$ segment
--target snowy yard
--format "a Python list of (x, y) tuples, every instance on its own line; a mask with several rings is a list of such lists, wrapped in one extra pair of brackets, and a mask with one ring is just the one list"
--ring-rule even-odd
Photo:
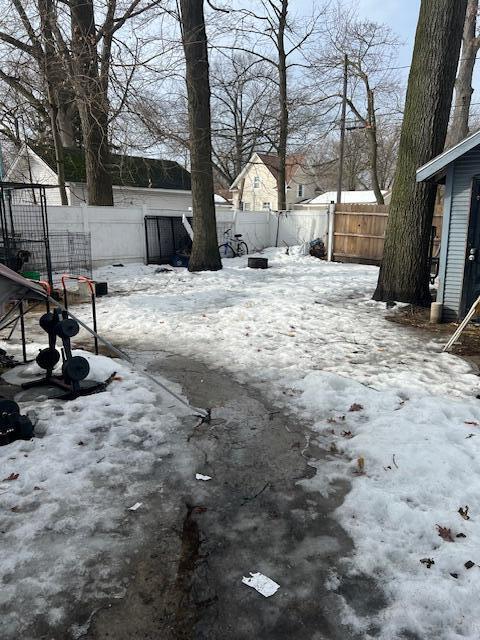
[[(480, 582), (480, 402), (477, 398), (479, 377), (466, 361), (441, 353), (441, 343), (427, 340), (423, 334), (384, 320), (385, 307), (370, 300), (378, 270), (374, 267), (325, 263), (309, 257), (286, 256), (283, 250), (268, 250), (270, 270), (257, 271), (246, 268), (246, 259), (228, 260), (222, 272), (193, 274), (181, 269), (164, 272), (138, 265), (100, 269), (96, 278), (109, 281), (110, 296), (99, 300), (99, 330), (143, 366), (155, 349), (195, 358), (214, 368), (227, 370), (239, 381), (254, 384), (275, 403), (311, 422), (319, 444), (331, 454), (312, 479), (301, 481), (305, 492), (328, 494), (337, 479), (348, 480), (352, 487), (335, 516), (356, 544), (354, 554), (344, 560), (344, 574), (369, 574), (386, 593), (387, 605), (378, 616), (383, 640), (406, 637), (445, 639), (480, 638), (480, 622), (475, 614)], [(0, 502), (3, 512), (3, 540), (14, 552), (2, 555), (0, 567), (3, 580), (0, 605), (34, 593), (35, 599), (27, 604), (35, 612), (47, 606), (53, 619), (63, 614), (58, 595), (67, 584), (78, 597), (83, 591), (88, 570), (98, 557), (115, 565), (130, 548), (132, 535), (142, 535), (127, 509), (153, 489), (147, 475), (167, 451), (175, 451), (175, 430), (179, 415), (186, 413), (164, 397), (160, 401), (148, 380), (119, 363), (101, 359), (102, 367), (113, 367), (120, 376), (107, 393), (61, 405), (51, 401), (39, 404), (41, 438), (0, 449), (2, 478), (18, 473), (18, 480), (1, 482)], [(345, 617), (365, 636), (371, 623), (346, 608)], [(341, 586), (342, 575), (325, 575), (325, 581), (334, 592)], [(9, 630), (21, 623), (11, 615)], [(467, 520), (458, 512), (469, 505)], [(189, 476), (187, 460), (181, 477)]]

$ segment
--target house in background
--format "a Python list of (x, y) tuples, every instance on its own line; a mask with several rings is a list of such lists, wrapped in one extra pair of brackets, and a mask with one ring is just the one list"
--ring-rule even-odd
[[(244, 168), (236, 178), (230, 187), (234, 209), (247, 211), (278, 210), (278, 198), (277, 183), (279, 162), (276, 154), (254, 153)], [(292, 155), (287, 157), (286, 168), (286, 188), (287, 210), (295, 204), (313, 198), (317, 187), (313, 171), (309, 170), (303, 155)]]
[[(112, 154), (110, 169), (112, 177), (114, 202), (115, 206), (146, 206), (150, 209), (175, 210), (187, 211), (192, 205), (190, 173), (175, 161)], [(42, 148), (23, 145), (7, 173), (6, 180), (11, 182), (32, 183), (47, 185), (58, 185), (58, 179), (54, 152), (53, 148)], [(64, 149), (65, 159), (65, 176), (66, 188), (69, 205), (77, 205), (86, 202), (85, 158), (82, 149)], [(61, 205), (59, 188), (46, 189), (47, 205)]]

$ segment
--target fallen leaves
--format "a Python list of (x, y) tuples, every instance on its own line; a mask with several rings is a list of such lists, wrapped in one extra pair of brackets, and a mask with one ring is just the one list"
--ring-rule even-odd
[(357, 412), (363, 410), (364, 408), (361, 404), (355, 403), (354, 403), (350, 406), (349, 411), (352, 412)]
[(424, 559), (420, 559), (420, 563), (424, 564), (428, 569), (432, 568), (430, 567), (435, 564), (435, 561), (431, 558), (422, 558)]
[(454, 542), (454, 539), (450, 528), (444, 527), (437, 524), (436, 526), (438, 533), (438, 534), (444, 541), (453, 542)]
[(467, 561), (464, 565), (467, 570), (468, 570), (475, 566), (475, 563), (472, 561)]
[(479, 426), (479, 423), (477, 421), (473, 420), (469, 421), (464, 421), (464, 424), (474, 426)]
[(458, 510), (458, 512), (463, 519), (465, 520), (469, 520), (470, 518), (469, 513), (468, 515), (469, 509), (468, 505), (467, 504), (464, 508), (460, 507)]
[(2, 480), (3, 481), (13, 481), (18, 479), (19, 475), (19, 473), (12, 473), (7, 477)]
[(356, 475), (365, 475), (365, 461), (364, 457), (360, 456), (357, 460), (357, 467), (354, 471), (355, 476)]
[(347, 438), (349, 439), (353, 437), (353, 435), (351, 431), (342, 431), (341, 434), (342, 437)]

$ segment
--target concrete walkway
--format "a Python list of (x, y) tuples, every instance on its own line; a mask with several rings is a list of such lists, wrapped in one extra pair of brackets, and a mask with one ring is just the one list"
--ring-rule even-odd
[[(173, 356), (158, 355), (152, 359), (149, 370), (181, 384), (192, 405), (212, 408), (211, 424), (200, 424), (190, 417), (184, 421), (179, 455), (192, 460), (192, 471), (212, 476), (211, 482), (194, 481), (189, 485), (176, 481), (174, 472), (170, 479), (161, 478), (165, 490), (150, 503), (159, 516), (154, 520), (148, 545), (129, 561), (131, 580), (125, 598), (103, 607), (93, 616), (89, 630), (83, 637), (88, 640), (158, 640), (183, 639), (208, 640), (346, 640), (376, 636), (376, 628), (361, 635), (353, 634), (343, 622), (344, 599), (361, 616), (376, 613), (385, 605), (382, 595), (368, 578), (342, 576), (340, 591), (328, 591), (324, 583), (332, 572), (343, 573), (342, 560), (352, 552), (351, 542), (331, 515), (343, 499), (349, 485), (338, 485), (334, 494), (327, 499), (317, 493), (305, 490), (298, 482), (321, 472), (324, 454), (315, 446), (313, 432), (295, 418), (276, 411), (253, 390), (237, 383), (226, 373), (209, 371), (200, 363)], [(264, 573), (280, 584), (280, 590), (268, 599), (241, 583), (242, 577), (258, 571)], [(172, 459), (169, 465), (173, 471), (176, 461)]]

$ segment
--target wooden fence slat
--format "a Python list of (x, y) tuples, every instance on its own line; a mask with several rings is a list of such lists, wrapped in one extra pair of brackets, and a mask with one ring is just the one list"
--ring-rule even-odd
[[(339, 209), (335, 213), (334, 246), (334, 259), (342, 261), (360, 261), (367, 264), (379, 264), (382, 258), (385, 234), (388, 216), (388, 205), (354, 205), (338, 204)], [(437, 252), (439, 247), (442, 227), (443, 211), (441, 206), (436, 205), (432, 224), (436, 229), (434, 245), (434, 251)]]

